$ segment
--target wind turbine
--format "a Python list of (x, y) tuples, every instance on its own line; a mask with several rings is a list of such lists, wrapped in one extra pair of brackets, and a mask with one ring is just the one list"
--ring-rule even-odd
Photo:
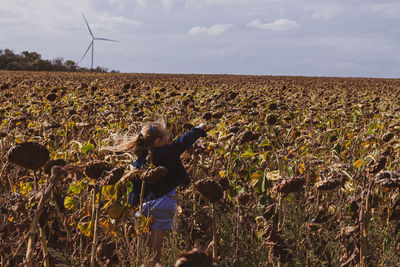
[(80, 61), (81, 62), (86, 55), (90, 48), (92, 48), (91, 53), (91, 69), (93, 69), (93, 65), (94, 51), (94, 41), (97, 40), (105, 41), (118, 42), (118, 41), (110, 39), (102, 38), (98, 38), (94, 37), (94, 36), (85, 17), (82, 11), (82, 15), (88, 28), (90, 34), (92, 38), (92, 40), (90, 44)]

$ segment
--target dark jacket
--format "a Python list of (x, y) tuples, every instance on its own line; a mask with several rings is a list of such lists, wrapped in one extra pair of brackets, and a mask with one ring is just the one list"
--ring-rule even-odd
[[(164, 166), (167, 170), (167, 175), (155, 184), (146, 184), (145, 189), (144, 199), (149, 200), (157, 198), (170, 192), (170, 191), (178, 186), (186, 187), (190, 182), (190, 178), (183, 165), (180, 159), (180, 155), (201, 137), (205, 137), (206, 133), (203, 129), (196, 127), (181, 137), (171, 144), (167, 144), (161, 147), (154, 147), (150, 148), (153, 158), (153, 164), (156, 166)], [(133, 185), (133, 190), (130, 194), (129, 199), (129, 203), (135, 206), (139, 204), (139, 199), (141, 187), (141, 180), (136, 180)], [(148, 162), (146, 160), (147, 155), (143, 155), (136, 160), (133, 164), (133, 166), (139, 169)]]

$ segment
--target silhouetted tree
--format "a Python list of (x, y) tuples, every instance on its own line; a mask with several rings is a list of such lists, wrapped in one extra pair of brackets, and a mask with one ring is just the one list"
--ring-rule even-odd
[(23, 51), (20, 55), (16, 54), (10, 49), (0, 49), (0, 70), (18, 70), (41, 71), (71, 71), (90, 72), (107, 72), (107, 68), (97, 67), (93, 70), (88, 69), (79, 67), (75, 61), (69, 60), (64, 61), (63, 57), (58, 57), (54, 59), (50, 60), (42, 59), (42, 56), (36, 52)]
[(66, 68), (70, 71), (76, 71), (78, 68), (79, 70), (79, 68), (76, 63), (77, 62), (75, 62), (71, 60), (66, 60), (64, 64)]

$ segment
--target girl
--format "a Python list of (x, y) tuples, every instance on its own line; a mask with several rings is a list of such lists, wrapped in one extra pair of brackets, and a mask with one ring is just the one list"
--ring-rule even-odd
[[(180, 159), (180, 155), (200, 138), (206, 136), (205, 127), (203, 123), (194, 128), (171, 144), (168, 141), (168, 134), (165, 123), (161, 121), (160, 121), (145, 124), (138, 135), (124, 145), (124, 148), (133, 152), (138, 158), (133, 165), (137, 168), (141, 168), (150, 161), (156, 166), (164, 166), (167, 170), (167, 175), (154, 184), (146, 184), (144, 195), (143, 214), (153, 216), (153, 223), (150, 228), (150, 246), (155, 255), (152, 261), (154, 265), (159, 264), (161, 256), (161, 250), (165, 231), (173, 229), (173, 223), (177, 205), (175, 187), (185, 187), (190, 183), (190, 178), (183, 165)], [(130, 193), (129, 200), (130, 204), (136, 206), (139, 204), (139, 199), (141, 187), (141, 181), (135, 181), (132, 192)], [(140, 215), (137, 212), (136, 216)]]

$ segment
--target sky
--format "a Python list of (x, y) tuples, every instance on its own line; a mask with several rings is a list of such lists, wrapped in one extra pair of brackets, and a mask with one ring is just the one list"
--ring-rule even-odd
[(112, 39), (120, 42), (94, 41), (94, 65), (122, 72), (143, 73), (187, 73), (314, 76), (400, 78), (400, 1), (366, 0), (141, 0), (0, 0), (0, 49), (10, 48), (17, 53), (27, 50), (38, 52), (45, 60), (60, 57), (78, 62), (81, 67), (90, 67), (90, 53), (80, 62), (92, 39), (82, 16), (83, 12), (95, 37)]

